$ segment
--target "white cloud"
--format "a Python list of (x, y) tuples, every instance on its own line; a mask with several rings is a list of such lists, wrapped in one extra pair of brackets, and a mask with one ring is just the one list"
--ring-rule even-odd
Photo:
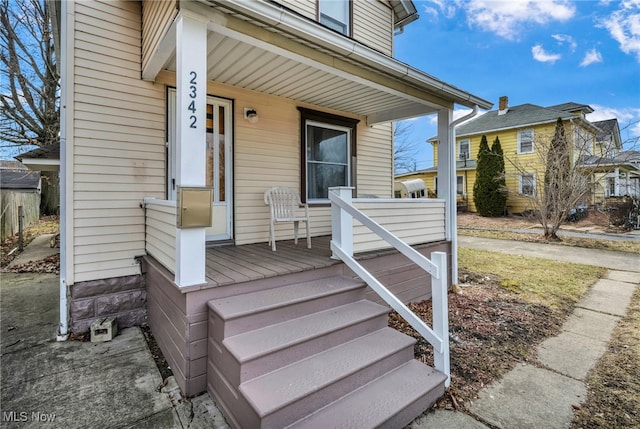
[(562, 58), (560, 54), (554, 54), (546, 52), (540, 43), (532, 47), (532, 51), (533, 57), (536, 61), (554, 63), (558, 60)]
[(443, 0), (431, 0), (423, 6), (423, 9), (426, 14), (431, 16), (437, 19), (438, 15), (440, 14), (444, 15), (444, 17), (449, 19), (453, 18), (457, 10), (456, 4), (455, 3)]
[(625, 53), (636, 56), (636, 58), (640, 63), (640, 0), (624, 0), (619, 3), (618, 9), (606, 18), (600, 21), (600, 25), (608, 30), (612, 38), (620, 44), (620, 49)]
[(543, 24), (553, 21), (566, 21), (573, 17), (576, 11), (575, 5), (567, 0), (548, 0), (544, 1), (528, 0), (517, 1), (513, 0), (504, 1), (486, 0), (478, 0), (471, 2), (464, 2), (458, 0), (457, 4), (466, 10), (468, 23), (477, 26), (483, 30), (492, 32), (507, 39), (513, 40), (517, 39), (523, 27), (530, 23)]
[(580, 64), (580, 66), (585, 67), (594, 63), (599, 63), (603, 62), (603, 58), (600, 52), (593, 48), (586, 53), (585, 56)]
[(568, 44), (572, 52), (573, 52), (577, 49), (577, 44), (575, 40), (574, 40), (572, 36), (563, 34), (553, 34), (552, 37), (553, 38), (561, 45), (564, 43)]

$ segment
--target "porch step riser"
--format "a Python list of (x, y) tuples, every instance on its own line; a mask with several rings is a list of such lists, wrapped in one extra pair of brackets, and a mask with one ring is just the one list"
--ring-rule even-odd
[[(331, 308), (361, 300), (366, 289), (362, 282), (357, 282), (350, 280), (344, 285), (333, 285), (325, 290), (319, 288), (315, 289), (316, 285), (310, 283), (306, 290), (296, 291), (297, 295), (289, 301), (286, 296), (282, 298), (282, 302), (277, 305), (253, 306), (247, 310), (238, 310), (236, 314), (228, 316), (224, 314), (223, 310), (226, 300), (217, 300), (209, 302), (210, 313), (213, 317), (213, 330), (208, 332), (219, 344), (226, 338), (286, 321)], [(256, 295), (250, 294), (243, 295), (247, 301), (264, 299), (264, 294), (260, 293)], [(288, 285), (288, 289), (294, 289)], [(305, 297), (308, 292), (309, 296)]]
[[(213, 358), (215, 363), (231, 382), (236, 385), (287, 365), (381, 329), (388, 325), (387, 319), (388, 309), (368, 302), (366, 314), (362, 315), (363, 309), (356, 307), (359, 302), (353, 304), (339, 307), (341, 314), (336, 311), (326, 317), (334, 317), (323, 324), (316, 315), (301, 319), (295, 330), (305, 334), (299, 336), (290, 334), (294, 329), (290, 323), (283, 323), (263, 329), (232, 337), (224, 341), (222, 348), (212, 342), (210, 349), (218, 350)], [(261, 335), (260, 344), (270, 343), (274, 346), (267, 350), (262, 350), (263, 346), (250, 347), (256, 343), (254, 334)]]
[(317, 411), (313, 414), (287, 427), (287, 429), (309, 429), (325, 427), (330, 427), (336, 429), (358, 429), (381, 428), (395, 429), (405, 427), (419, 415), (434, 404), (436, 400), (444, 394), (444, 375), (412, 359), (404, 365), (382, 376), (352, 393)]
[(363, 300), (365, 285), (350, 278), (336, 276), (297, 284), (209, 301), (207, 380), (207, 388), (227, 414), (227, 419), (234, 428), (343, 428), (403, 427), (431, 405), (444, 391), (444, 375), (413, 359), (415, 340), (388, 327), (387, 322), (388, 307)]
[(414, 340), (389, 328), (383, 329), (309, 358), (240, 385), (239, 390), (262, 419), (262, 428), (281, 428), (293, 423), (355, 390), (384, 374), (413, 359)]

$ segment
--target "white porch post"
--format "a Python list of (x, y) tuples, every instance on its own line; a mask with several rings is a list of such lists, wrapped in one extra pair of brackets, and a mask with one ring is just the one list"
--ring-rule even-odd
[(450, 387), (450, 358), (449, 335), (448, 308), (448, 303), (447, 292), (448, 288), (447, 275), (447, 255), (443, 252), (431, 252), (431, 261), (438, 266), (440, 276), (438, 279), (432, 278), (432, 308), (433, 330), (438, 337), (442, 339), (442, 351), (434, 350), (434, 367), (448, 376), (444, 387)]
[(439, 111), (437, 119), (438, 125), (438, 198), (445, 200), (445, 239), (451, 242), (452, 264), (451, 262), (452, 273), (451, 280), (452, 284), (458, 284), (457, 271), (458, 267), (457, 260), (458, 249), (457, 248), (456, 187), (457, 181), (456, 176), (455, 145), (451, 128), (452, 118), (452, 109), (444, 109)]
[[(176, 181), (178, 186), (206, 186), (206, 116), (207, 28), (205, 19), (191, 12), (182, 10), (176, 20), (176, 62), (177, 66), (176, 85)], [(205, 228), (191, 228), (189, 229), (178, 229), (176, 235), (176, 266), (175, 281), (178, 286), (186, 286), (205, 283)]]
[[(353, 220), (352, 216), (345, 212), (335, 204), (332, 204), (331, 208), (332, 220), (332, 241), (334, 242), (349, 256), (353, 256)], [(333, 187), (329, 189), (329, 193), (337, 194), (340, 198), (349, 204), (353, 203), (352, 202), (353, 187)], [(333, 254), (332, 258), (337, 259), (339, 258)]]
[(615, 169), (614, 183), (615, 191), (615, 196), (621, 196), (620, 185), (620, 170), (617, 166)]

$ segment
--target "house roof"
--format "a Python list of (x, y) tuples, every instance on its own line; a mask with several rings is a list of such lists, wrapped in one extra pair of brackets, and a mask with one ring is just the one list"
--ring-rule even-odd
[[(491, 108), (492, 103), (414, 68), (347, 36), (338, 33), (275, 2), (236, 0), (201, 0), (181, 3), (181, 10), (189, 10), (208, 19), (208, 79), (237, 87), (364, 116), (368, 125), (430, 114), (457, 104), (469, 107)], [(154, 80), (161, 69), (176, 71), (175, 44), (175, 21), (142, 72), (143, 79)], [(413, 3), (401, 1), (393, 7), (407, 6)]]
[(60, 146), (59, 142), (54, 144), (40, 147), (14, 157), (32, 170), (47, 171), (54, 171), (59, 169), (60, 161)]
[(396, 29), (402, 29), (406, 25), (418, 19), (419, 17), (413, 1), (409, 0), (390, 0), (390, 3), (394, 11), (396, 18), (394, 25)]
[(635, 173), (640, 175), (640, 151), (625, 151), (619, 153), (615, 156), (611, 157), (607, 157), (591, 156), (583, 158), (580, 162), (582, 167), (598, 170), (598, 169), (605, 170), (611, 169), (613, 167), (621, 168), (626, 171), (636, 172)]
[(40, 174), (41, 173), (24, 169), (2, 169), (0, 172), (0, 189), (37, 189), (40, 181)]
[[(524, 104), (512, 107), (509, 107), (506, 113), (500, 115), (498, 110), (490, 111), (467, 122), (455, 128), (458, 137), (494, 131), (518, 128), (554, 122), (559, 118), (563, 120), (576, 119), (583, 120), (578, 116), (569, 112), (569, 111), (551, 107), (544, 107), (532, 104)], [(563, 105), (558, 105), (561, 109), (565, 106), (576, 103), (566, 103)]]
[(557, 104), (559, 105), (549, 106), (548, 108), (561, 111), (572, 112), (581, 111), (585, 113), (592, 113), (594, 110), (589, 105), (572, 102), (566, 102), (568, 103)]
[[(395, 175), (395, 180), (400, 180), (404, 177), (407, 177), (422, 174), (437, 172), (439, 166), (433, 166), (428, 168), (399, 174)], [(468, 160), (464, 161), (456, 160), (456, 171), (465, 171), (475, 170), (477, 166), (476, 160)]]

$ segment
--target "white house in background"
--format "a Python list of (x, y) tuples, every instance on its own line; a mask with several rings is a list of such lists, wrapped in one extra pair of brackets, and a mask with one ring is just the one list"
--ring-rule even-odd
[[(365, 399), (371, 406), (370, 427), (383, 423), (400, 428), (433, 403), (448, 382), (448, 342), (445, 292), (448, 274), (456, 275), (455, 181), (452, 113), (455, 105), (488, 109), (491, 103), (393, 58), (393, 34), (419, 17), (412, 0), (336, 1), (332, 0), (66, 1), (51, 0), (61, 79), (61, 229), (60, 338), (70, 331), (85, 331), (96, 318), (116, 317), (121, 327), (148, 323), (186, 396), (208, 391), (222, 408), (229, 423), (236, 427), (283, 427), (298, 421), (328, 427), (359, 409), (348, 404)], [(439, 199), (393, 200), (393, 121), (428, 114), (438, 115), (439, 157)], [(309, 205), (313, 249), (280, 241), (292, 238), (292, 227), (276, 230), (277, 252), (269, 248), (269, 208), (264, 205), (263, 192), (276, 185), (294, 188)], [(435, 370), (412, 360), (413, 340), (386, 327), (387, 306), (372, 301), (387, 303), (400, 311), (435, 348)], [(402, 303), (434, 296), (434, 321), (431, 329), (406, 310)], [(390, 251), (380, 236), (408, 255), (417, 265)], [(323, 371), (307, 367), (315, 361), (325, 365)], [(391, 237), (378, 224), (393, 232)]]

